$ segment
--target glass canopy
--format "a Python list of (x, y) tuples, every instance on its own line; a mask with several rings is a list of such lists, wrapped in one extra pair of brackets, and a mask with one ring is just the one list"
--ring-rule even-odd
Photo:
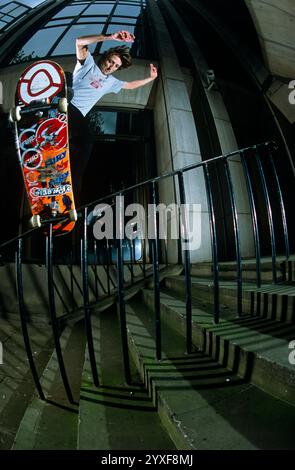
[[(53, 16), (46, 19), (41, 27), (37, 30), (32, 31), (31, 37), (19, 48), (10, 61), (11, 64), (27, 61), (33, 59), (46, 58), (62, 55), (75, 55), (75, 39), (80, 36), (100, 34), (109, 34), (122, 30), (127, 30), (135, 34), (134, 44), (126, 43), (131, 49), (132, 57), (149, 57), (151, 49), (151, 44), (145, 44), (146, 32), (146, 0), (118, 0), (108, 1), (104, 0), (80, 1), (70, 1)], [(4, 6), (0, 8), (5, 18), (8, 14), (12, 17), (20, 8), (24, 9), (23, 14), (27, 12), (30, 4), (35, 6), (40, 2), (8, 2), (10, 10), (3, 11)], [(118, 46), (118, 41), (107, 41), (91, 45), (89, 48), (92, 53), (99, 54), (111, 47)], [(20, 3), (27, 4), (27, 6), (21, 6)]]

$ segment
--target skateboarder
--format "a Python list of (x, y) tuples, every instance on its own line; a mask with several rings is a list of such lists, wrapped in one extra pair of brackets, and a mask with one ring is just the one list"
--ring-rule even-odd
[(127, 82), (116, 79), (112, 74), (118, 70), (130, 67), (132, 63), (132, 59), (129, 53), (129, 48), (125, 46), (120, 46), (107, 50), (96, 64), (93, 57), (88, 49), (88, 45), (103, 41), (112, 40), (132, 43), (134, 40), (134, 35), (127, 31), (121, 31), (107, 36), (102, 34), (98, 35), (80, 37), (76, 39), (76, 49), (77, 63), (73, 73), (73, 96), (69, 108), (69, 125), (70, 131), (72, 176), (75, 194), (79, 199), (83, 174), (86, 168), (92, 149), (92, 145), (86, 117), (89, 112), (96, 103), (100, 99), (107, 93), (117, 93), (122, 89), (130, 90), (138, 88), (147, 84), (154, 80), (157, 76), (157, 68), (152, 64), (150, 64), (150, 76), (144, 79)]

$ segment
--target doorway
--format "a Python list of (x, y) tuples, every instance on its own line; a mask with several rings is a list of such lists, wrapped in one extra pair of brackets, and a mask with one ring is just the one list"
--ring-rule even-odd
[(153, 134), (153, 117), (151, 111), (143, 110), (108, 110), (96, 108), (91, 112), (88, 118), (93, 140), (93, 148), (83, 181), (83, 203), (89, 203), (110, 194), (127, 188), (156, 175), (156, 167)]

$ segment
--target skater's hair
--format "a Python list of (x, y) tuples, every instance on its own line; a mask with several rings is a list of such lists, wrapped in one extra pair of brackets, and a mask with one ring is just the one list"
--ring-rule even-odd
[(131, 66), (132, 64), (132, 58), (130, 54), (130, 49), (126, 46), (120, 46), (112, 48), (111, 48), (104, 52), (99, 61), (99, 65), (100, 64), (107, 59), (114, 55), (118, 56), (121, 60), (122, 64), (120, 68), (118, 70), (127, 68)]

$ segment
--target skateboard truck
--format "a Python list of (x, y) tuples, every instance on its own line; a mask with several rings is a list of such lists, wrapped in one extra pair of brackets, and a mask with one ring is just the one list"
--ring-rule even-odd
[[(37, 111), (36, 115), (41, 118), (43, 114), (39, 107), (44, 110), (49, 109), (56, 107), (61, 114), (67, 113), (68, 105), (67, 97), (59, 98), (57, 103), (49, 103), (47, 98), (39, 101), (35, 100), (30, 103), (30, 109), (24, 109), (20, 106), (12, 107), (9, 113), (9, 121), (12, 122), (21, 121), (21, 115), (24, 114), (35, 113), (35, 107)], [(42, 113), (40, 117), (40, 113)]]
[[(52, 218), (48, 219), (43, 219), (41, 222), (41, 218), (39, 214), (35, 214), (31, 217), (30, 222), (30, 223), (33, 228), (37, 228), (40, 227), (45, 224), (50, 223), (64, 222), (65, 220), (76, 221), (77, 221), (78, 217), (77, 212), (74, 208), (73, 210), (70, 210), (67, 214), (61, 215), (57, 217), (57, 211), (56, 210), (52, 210)], [(54, 215), (54, 211), (55, 213), (56, 215)]]

